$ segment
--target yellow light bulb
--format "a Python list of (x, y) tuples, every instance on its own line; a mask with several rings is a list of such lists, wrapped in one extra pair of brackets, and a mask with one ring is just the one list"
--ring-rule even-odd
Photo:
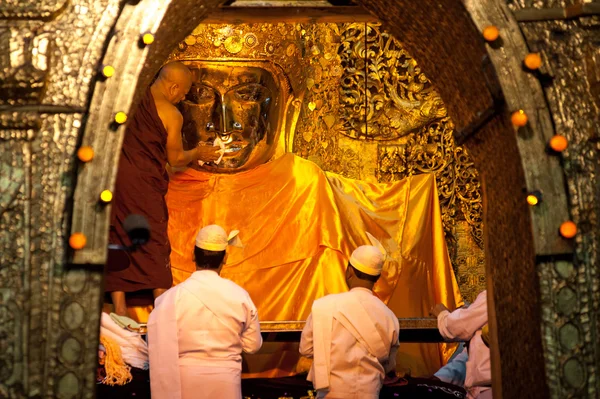
[(113, 66), (109, 65), (105, 65), (102, 69), (102, 74), (107, 78), (109, 78), (113, 76), (115, 72), (115, 70)]
[(120, 124), (124, 124), (127, 120), (127, 114), (124, 112), (121, 111), (116, 113), (114, 119), (116, 123)]
[(534, 206), (538, 204), (539, 202), (538, 198), (534, 195), (531, 194), (527, 196), (527, 203), (532, 206)]
[(152, 44), (154, 41), (154, 35), (151, 33), (147, 32), (142, 35), (142, 42), (147, 45)]
[(100, 195), (100, 198), (102, 202), (107, 203), (111, 202), (113, 197), (113, 195), (111, 191), (109, 190), (103, 190)]
[(536, 190), (529, 193), (526, 198), (527, 203), (531, 206), (535, 206), (539, 204), (542, 200), (542, 193), (538, 190)]

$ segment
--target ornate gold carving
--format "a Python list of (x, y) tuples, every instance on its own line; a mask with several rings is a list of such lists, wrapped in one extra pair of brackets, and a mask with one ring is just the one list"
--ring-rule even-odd
[(48, 71), (49, 37), (48, 33), (39, 33), (43, 25), (37, 21), (36, 22), (22, 23), (12, 27), (0, 28), (0, 104), (8, 104), (12, 105), (19, 104), (38, 103), (46, 84), (46, 75)]
[(66, 8), (69, 0), (3, 0), (0, 10), (0, 19), (46, 19), (55, 17)]
[[(418, 133), (409, 135), (405, 143), (397, 144), (379, 145), (378, 170), (380, 181), (394, 181), (414, 174), (425, 173), (434, 173), (436, 177), (444, 227), (451, 258), (462, 290), (470, 293), (467, 297), (477, 293), (472, 290), (484, 290), (485, 284), (480, 277), (485, 276), (483, 252), (482, 205), (481, 188), (477, 172), (465, 149), (455, 145), (453, 135), (454, 127), (450, 119), (446, 117), (428, 125)], [(457, 234), (456, 222), (465, 220), (472, 236), (472, 241)], [(468, 264), (466, 276), (461, 275), (459, 264)], [(463, 261), (464, 256), (477, 260)], [(464, 254), (462, 259), (459, 252)], [(458, 248), (468, 249), (462, 251)]]
[[(348, 177), (365, 180), (394, 181), (416, 173), (436, 173), (444, 225), (453, 263), (458, 271), (458, 250), (461, 245), (458, 240), (455, 225), (456, 219), (465, 220), (473, 238), (468, 247), (477, 261), (469, 261), (468, 273), (473, 277), (466, 280), (463, 289), (469, 292), (484, 289), (483, 241), (481, 188), (478, 174), (465, 150), (454, 143), (454, 127), (449, 119), (441, 99), (415, 61), (408, 55), (399, 42), (374, 24), (319, 24), (307, 28), (307, 35), (315, 39), (309, 44), (313, 55), (307, 72), (305, 102), (294, 141), (294, 152), (319, 164), (322, 168)], [(337, 54), (326, 59), (325, 55)]]
[(344, 126), (342, 133), (357, 139), (392, 140), (413, 132), (429, 123), (446, 115), (446, 109), (440, 97), (433, 89), (429, 81), (415, 61), (389, 33), (382, 31), (379, 24), (351, 24), (342, 32), (342, 41), (339, 52), (343, 55), (342, 61), (346, 66), (342, 75), (340, 92), (341, 102), (344, 106), (341, 117)]

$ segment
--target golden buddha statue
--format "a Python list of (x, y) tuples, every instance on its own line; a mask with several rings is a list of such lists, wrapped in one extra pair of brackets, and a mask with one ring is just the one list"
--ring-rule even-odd
[[(315, 298), (347, 290), (344, 277), (349, 255), (358, 246), (368, 243), (367, 231), (379, 239), (389, 254), (382, 276), (374, 291), (400, 317), (426, 317), (431, 306), (440, 302), (453, 309), (461, 300), (446, 248), (434, 175), (423, 174), (388, 184), (370, 183), (346, 178), (321, 170), (316, 164), (292, 154), (293, 135), (303, 99), (306, 44), (303, 31), (282, 25), (261, 25), (200, 25), (169, 59), (183, 61), (194, 74), (193, 86), (182, 105), (184, 143), (189, 148), (198, 145), (213, 145), (218, 137), (225, 153), (219, 163), (197, 165), (172, 175), (167, 196), (172, 271), (175, 283), (181, 282), (196, 270), (192, 257), (195, 236), (202, 225), (218, 224), (226, 229), (238, 229), (245, 248), (231, 248), (222, 276), (233, 280), (249, 292), (263, 321), (306, 320)], [(292, 374), (298, 357), (297, 347), (266, 346), (261, 353), (248, 360), (247, 370), (251, 376), (279, 376)], [(433, 374), (448, 356), (444, 347), (433, 344), (402, 344), (397, 359), (400, 367), (411, 370), (413, 375)]]

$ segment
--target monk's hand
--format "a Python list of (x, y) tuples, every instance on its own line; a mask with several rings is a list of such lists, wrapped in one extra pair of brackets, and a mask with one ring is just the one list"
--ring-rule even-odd
[(218, 160), (220, 156), (219, 149), (221, 148), (210, 145), (199, 145), (196, 147), (197, 155), (198, 159), (204, 163), (213, 162)]
[(438, 317), (439, 314), (444, 311), (449, 311), (449, 310), (445, 305), (441, 304), (437, 304), (430, 310), (430, 314), (436, 317)]

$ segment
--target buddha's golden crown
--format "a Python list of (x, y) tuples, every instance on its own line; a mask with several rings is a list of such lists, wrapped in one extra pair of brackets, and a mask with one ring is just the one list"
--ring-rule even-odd
[(280, 67), (286, 75), (292, 89), (296, 93), (303, 90), (305, 70), (309, 63), (309, 57), (305, 57), (306, 42), (305, 37), (306, 33), (301, 24), (287, 24), (283, 23), (273, 24), (259, 23), (261, 24), (240, 24), (236, 25), (222, 24), (200, 24), (178, 47), (169, 57), (169, 61), (204, 60), (226, 61), (245, 60), (268, 61), (272, 62)]

